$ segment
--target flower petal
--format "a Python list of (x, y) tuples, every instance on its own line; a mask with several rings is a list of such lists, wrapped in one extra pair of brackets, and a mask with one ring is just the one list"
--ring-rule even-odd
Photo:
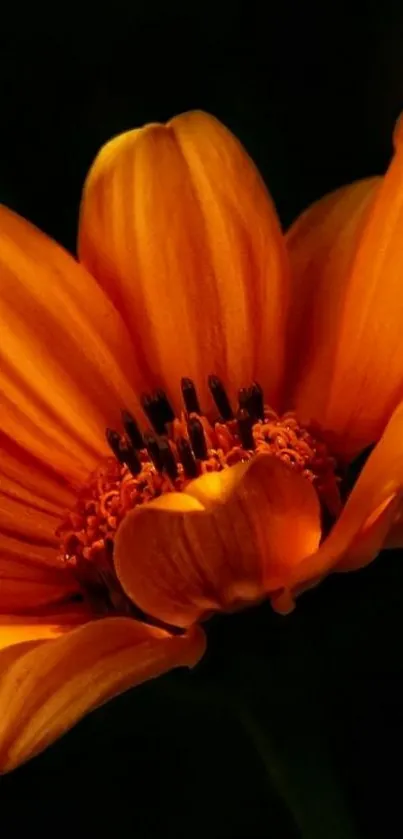
[(403, 402), (394, 413), (381, 439), (374, 449), (366, 463), (337, 522), (317, 552), (303, 562), (290, 576), (292, 586), (315, 578), (319, 578), (331, 570), (344, 571), (354, 570), (369, 563), (382, 548), (399, 511), (402, 507), (403, 473)]
[(51, 468), (31, 455), (15, 442), (0, 431), (0, 493), (36, 510), (61, 518), (67, 509), (71, 509), (75, 501), (75, 495), (64, 479)]
[(75, 482), (81, 482), (107, 449), (104, 440), (105, 426), (119, 423), (119, 408), (125, 406), (134, 410), (139, 406), (130, 385), (131, 353), (130, 339), (116, 311), (93, 279), (70, 255), (35, 228), (2, 206), (0, 212), (0, 314), (2, 325), (2, 337), (0, 347), (0, 402), (3, 431), (29, 453)]
[(205, 646), (204, 635), (199, 628), (183, 636), (172, 636), (129, 619), (110, 618), (85, 625), (58, 639), (38, 646), (15, 659), (0, 678), (0, 770), (4, 772), (12, 769), (45, 748), (65, 732), (89, 711), (129, 688), (178, 666), (193, 666), (203, 654)]
[[(293, 225), (287, 235), (287, 243), (291, 264), (293, 291), (288, 329), (289, 347), (287, 380), (289, 384), (289, 402), (295, 406), (299, 416), (305, 420), (316, 419), (324, 428), (338, 430), (333, 405), (333, 383), (338, 374), (339, 359), (343, 353), (344, 368), (349, 364), (350, 343), (342, 344), (341, 334), (346, 317), (350, 317), (351, 279), (357, 247), (380, 187), (381, 178), (370, 178), (340, 189), (312, 205)], [(358, 388), (348, 388), (344, 385), (339, 403), (343, 402), (343, 411), (349, 412), (349, 424), (345, 434), (360, 439), (361, 413), (367, 410), (367, 395), (360, 393), (361, 403), (356, 404), (355, 396)], [(344, 438), (338, 445), (343, 448)]]
[(205, 475), (188, 485), (185, 493), (169, 494), (128, 514), (118, 530), (115, 546), (115, 565), (120, 580), (127, 594), (145, 611), (177, 626), (189, 626), (211, 611), (231, 610), (279, 589), (291, 568), (318, 547), (320, 536), (319, 506), (316, 494), (309, 482), (278, 459), (269, 455), (261, 455), (246, 463), (234, 466), (222, 472)]
[[(40, 510), (7, 493), (0, 491), (0, 543), (2, 534), (18, 537), (37, 545), (44, 545), (57, 547), (57, 540), (54, 534), (60, 519), (51, 513)], [(3, 481), (3, 485), (9, 486), (10, 482)]]
[[(80, 625), (89, 621), (91, 617), (86, 608), (76, 604), (71, 604), (56, 611), (48, 611), (41, 615), (31, 616), (0, 615), (0, 648), (2, 652), (11, 646), (54, 639)], [(0, 657), (0, 675), (2, 671), (2, 666), (4, 659)]]
[(0, 614), (9, 612), (19, 614), (38, 609), (48, 604), (63, 601), (78, 592), (77, 583), (69, 570), (60, 566), (57, 560), (58, 540), (55, 535), (56, 528), (60, 522), (66, 506), (72, 506), (74, 495), (60, 476), (0, 432)]
[(333, 342), (333, 335), (337, 335), (337, 348), (332, 369), (325, 414), (326, 425), (334, 430), (342, 440), (345, 451), (351, 455), (379, 438), (392, 412), (403, 396), (403, 369), (399, 350), (403, 320), (403, 298), (401, 278), (403, 265), (401, 243), (403, 227), (403, 146), (398, 143), (396, 153), (385, 176), (379, 183), (361, 235), (358, 239), (353, 261), (345, 281), (342, 306), (334, 311), (330, 327), (329, 340)]
[(78, 585), (71, 572), (57, 562), (58, 546), (55, 530), (62, 517), (65, 505), (71, 506), (74, 496), (63, 479), (0, 432), (1, 461), (0, 466), (0, 613), (23, 614), (34, 611), (51, 603), (58, 603), (78, 593)]
[[(2, 536), (10, 536), (32, 546), (40, 546), (57, 548), (58, 540), (55, 535), (55, 531), (67, 509), (73, 505), (75, 496), (64, 480), (53, 471), (0, 432), (0, 552), (2, 544)], [(56, 558), (56, 549), (53, 556)]]
[(46, 605), (63, 601), (78, 593), (77, 583), (70, 571), (65, 567), (56, 566), (56, 548), (37, 545), (1, 534), (0, 539), (0, 614), (20, 614), (37, 609)]
[(206, 378), (210, 372), (222, 376), (234, 397), (238, 388), (258, 378), (265, 387), (268, 398), (276, 403), (282, 376), (284, 348), (284, 324), (288, 286), (285, 252), (277, 217), (260, 176), (240, 144), (223, 125), (207, 114), (197, 112), (180, 115), (166, 125), (152, 124), (116, 137), (101, 150), (89, 174), (82, 201), (79, 238), (79, 257), (118, 306), (134, 342), (137, 356), (136, 381), (138, 391), (163, 385), (178, 408), (179, 379), (186, 375), (196, 380), (203, 406), (210, 404)]

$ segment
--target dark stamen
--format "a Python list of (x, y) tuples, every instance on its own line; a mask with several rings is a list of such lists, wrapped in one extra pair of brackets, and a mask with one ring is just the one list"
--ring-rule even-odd
[(107, 428), (105, 433), (107, 441), (113, 453), (117, 459), (121, 464), (125, 463), (123, 441), (119, 433), (112, 429)]
[(144, 440), (138, 425), (136, 421), (132, 415), (128, 411), (124, 410), (122, 412), (122, 422), (126, 433), (134, 449), (140, 449), (144, 448)]
[(185, 473), (187, 477), (192, 478), (197, 477), (198, 472), (197, 468), (197, 464), (195, 459), (191, 448), (188, 441), (184, 438), (182, 438), (177, 442), (178, 453), (181, 461), (184, 468)]
[(171, 479), (174, 479), (178, 477), (178, 473), (177, 464), (171, 448), (168, 441), (166, 439), (162, 439), (158, 441), (159, 449), (164, 471), (168, 474)]
[(165, 434), (165, 426), (166, 420), (163, 406), (158, 398), (156, 398), (147, 394), (143, 394), (141, 398), (141, 404), (150, 422), (157, 434)]
[(257, 419), (257, 414), (256, 416), (255, 409), (254, 398), (250, 388), (241, 388), (238, 393), (239, 408), (246, 410), (253, 419)]
[(200, 406), (195, 386), (193, 380), (189, 378), (182, 378), (181, 382), (181, 386), (182, 394), (185, 406), (188, 413), (201, 413)]
[(226, 392), (222, 382), (216, 375), (210, 375), (208, 378), (208, 384), (214, 400), (222, 418), (225, 421), (233, 419), (233, 412)]
[(140, 473), (142, 468), (142, 464), (135, 450), (132, 445), (124, 442), (121, 445), (123, 461), (126, 464), (133, 475), (136, 475)]
[(202, 460), (207, 458), (207, 446), (203, 427), (201, 422), (196, 417), (192, 417), (189, 421), (188, 426), (189, 434), (191, 443), (195, 457)]
[(153, 434), (146, 433), (144, 436), (144, 439), (147, 450), (151, 460), (158, 472), (163, 470), (163, 462), (160, 449), (158, 442), (156, 438)]
[(264, 418), (264, 403), (263, 390), (261, 386), (256, 382), (254, 382), (249, 390), (252, 399), (253, 405), (253, 411), (257, 418), (263, 420)]
[(240, 409), (237, 414), (237, 421), (239, 434), (243, 448), (247, 450), (255, 450), (255, 443), (252, 432), (253, 423), (253, 419), (245, 409)]
[(164, 417), (165, 423), (174, 421), (175, 414), (166, 394), (162, 389), (157, 389), (153, 394), (153, 398), (156, 404), (158, 404), (161, 417)]

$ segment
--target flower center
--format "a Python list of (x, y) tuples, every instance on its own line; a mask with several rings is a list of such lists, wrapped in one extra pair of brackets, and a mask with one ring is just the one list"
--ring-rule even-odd
[(167, 492), (184, 490), (189, 481), (207, 472), (220, 471), (263, 452), (272, 454), (300, 473), (315, 486), (325, 517), (333, 519), (340, 513), (341, 503), (339, 490), (340, 476), (337, 472), (336, 464), (318, 430), (300, 425), (294, 413), (290, 412), (280, 416), (264, 404), (262, 388), (256, 383), (239, 391), (239, 405), (235, 414), (222, 383), (216, 376), (209, 376), (209, 385), (217, 410), (217, 418), (210, 419), (202, 413), (194, 383), (188, 378), (183, 379), (181, 384), (184, 407), (180, 417), (176, 416), (165, 393), (161, 390), (142, 396), (142, 404), (152, 430), (142, 431), (133, 416), (126, 411), (122, 412), (123, 434), (107, 428), (106, 434), (113, 456), (106, 457), (79, 492), (74, 510), (69, 513), (56, 531), (61, 540), (59, 558), (73, 570), (80, 584), (81, 590), (95, 612), (102, 614), (114, 613), (138, 616), (139, 611), (126, 596), (115, 574), (113, 559), (113, 543), (118, 526), (129, 511)]

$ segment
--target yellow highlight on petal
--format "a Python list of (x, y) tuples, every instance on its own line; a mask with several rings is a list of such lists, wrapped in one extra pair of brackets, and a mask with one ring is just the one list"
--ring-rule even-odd
[(55, 639), (65, 632), (69, 631), (75, 623), (74, 616), (72, 616), (72, 624), (64, 623), (65, 624), (58, 623), (57, 616), (48, 617), (45, 621), (37, 617), (15, 616), (2, 616), (0, 619), (0, 649), (25, 642), (40, 641)]
[(211, 472), (203, 475), (188, 484), (184, 492), (196, 499), (205, 507), (224, 501), (233, 490), (251, 466), (255, 467), (257, 459), (271, 457), (271, 455), (262, 455), (243, 463), (239, 463), (231, 467), (220, 472)]
[(174, 492), (168, 492), (148, 503), (146, 507), (139, 507), (132, 512), (131, 515), (141, 514), (145, 508), (148, 512), (151, 509), (169, 512), (179, 513), (197, 511), (203, 511), (203, 506), (196, 498), (184, 493)]

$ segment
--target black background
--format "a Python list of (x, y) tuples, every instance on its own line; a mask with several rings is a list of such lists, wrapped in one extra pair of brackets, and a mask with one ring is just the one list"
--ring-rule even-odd
[[(151, 3), (123, 4), (112, 2), (104, 12), (97, 6), (63, 4), (50, 14), (37, 6), (9, 8), (2, 16), (0, 31), (0, 199), (74, 251), (80, 190), (88, 166), (101, 144), (114, 134), (151, 120), (164, 120), (181, 111), (196, 107), (211, 111), (238, 135), (260, 168), (274, 198), (285, 226), (312, 200), (347, 181), (385, 170), (390, 156), (392, 126), (403, 105), (403, 12), (388, 2), (344, 7), (334, 4), (200, 3), (183, 6)], [(1, 814), (15, 827), (28, 816), (32, 831), (59, 827), (71, 819), (76, 834), (84, 833), (84, 820), (90, 820), (92, 836), (107, 817), (114, 833), (138, 836), (291, 837), (296, 835), (289, 817), (266, 780), (260, 760), (238, 723), (217, 707), (194, 697), (183, 702), (180, 679), (171, 676), (121, 697), (93, 714), (49, 751), (0, 781)], [(302, 621), (315, 652), (330, 742), (338, 776), (361, 837), (400, 835), (400, 759), (403, 743), (403, 579), (400, 556), (382, 556), (372, 567), (357, 575), (329, 580), (319, 590), (305, 596), (286, 626), (268, 618), (269, 631), (291, 643)], [(233, 643), (240, 634), (254, 644), (253, 625), (234, 623)], [(212, 634), (211, 643), (224, 648), (229, 639)], [(284, 726), (293, 701), (278, 720)]]

